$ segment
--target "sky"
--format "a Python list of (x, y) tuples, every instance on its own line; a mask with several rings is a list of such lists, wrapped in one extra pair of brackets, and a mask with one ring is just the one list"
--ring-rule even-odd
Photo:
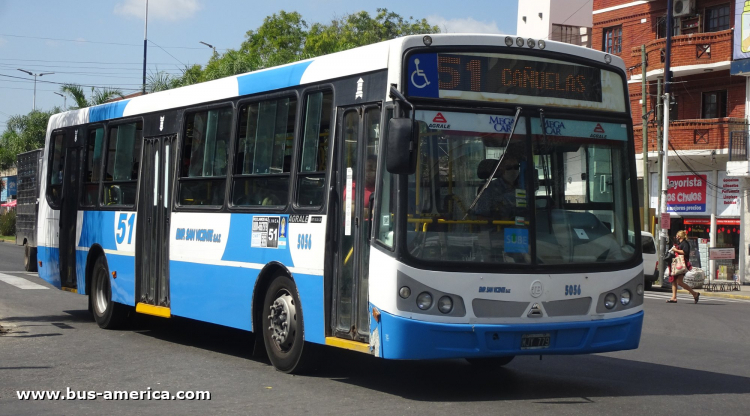
[[(42, 110), (63, 105), (64, 99), (58, 95), (62, 84), (71, 83), (87, 86), (84, 90), (90, 94), (90, 86), (119, 88), (126, 94), (140, 90), (142, 78), (145, 0), (0, 0), (0, 132), (5, 131), (7, 119), (12, 115), (28, 113), (32, 108), (34, 89), (33, 77), (17, 70), (22, 69), (35, 73), (55, 72), (36, 78), (36, 108)], [(378, 3), (337, 0), (295, 0), (275, 1), (240, 0), (149, 0), (147, 72), (165, 71), (176, 74), (186, 65), (205, 64), (211, 56), (212, 50), (198, 42), (206, 42), (216, 47), (217, 51), (239, 47), (248, 30), (257, 29), (266, 17), (283, 10), (299, 12), (307, 23), (329, 23), (332, 19), (364, 10), (374, 17), (377, 8), (385, 8), (404, 17), (425, 18), (445, 32), (515, 33), (518, 0), (473, 0), (466, 2), (435, 0), (428, 2), (415, 2), (399, 0), (382, 0)]]

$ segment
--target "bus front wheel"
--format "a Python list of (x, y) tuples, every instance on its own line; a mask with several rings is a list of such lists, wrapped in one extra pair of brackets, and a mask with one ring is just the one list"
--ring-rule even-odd
[(92, 281), (90, 297), (91, 307), (95, 320), (100, 327), (106, 329), (113, 329), (118, 327), (123, 323), (127, 316), (127, 307), (112, 301), (112, 293), (107, 262), (104, 256), (99, 256), (95, 262), (92, 274)]
[(283, 273), (273, 278), (265, 294), (262, 313), (262, 331), (265, 347), (269, 358), (273, 366), (279, 371), (286, 373), (298, 373), (304, 369), (303, 363), (308, 362), (306, 358), (310, 355), (308, 350), (311, 346), (304, 343), (304, 331), (302, 311), (296, 286), (291, 278)]

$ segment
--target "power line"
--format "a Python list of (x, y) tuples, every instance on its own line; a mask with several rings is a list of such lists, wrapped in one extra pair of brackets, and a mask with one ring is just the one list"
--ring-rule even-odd
[[(70, 42), (83, 43), (101, 44), (105, 45), (126, 46), (134, 46), (141, 47), (141, 44), (134, 44), (111, 42), (104, 42), (83, 40), (67, 39), (60, 38), (38, 37), (17, 35), (5, 34), (0, 34), (0, 36), (12, 37), (17, 38), (22, 38), (44, 40), (49, 40)], [(164, 48), (175, 49), (183, 49), (200, 50), (204, 50), (204, 48), (181, 46), (167, 46)]]

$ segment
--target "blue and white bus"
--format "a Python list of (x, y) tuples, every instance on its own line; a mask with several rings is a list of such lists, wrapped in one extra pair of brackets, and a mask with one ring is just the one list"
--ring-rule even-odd
[(114, 328), (132, 313), (187, 318), (255, 332), (278, 371), (298, 372), (317, 343), (390, 359), (463, 358), (482, 365), (503, 365), (518, 355), (581, 354), (638, 348), (643, 318), (643, 271), (637, 211), (634, 147), (625, 71), (621, 58), (567, 44), (508, 36), (444, 34), (406, 37), (268, 69), (55, 115), (50, 120), (46, 140), (38, 229), (38, 265), (40, 277), (61, 289), (89, 296), (89, 308), (101, 328)]

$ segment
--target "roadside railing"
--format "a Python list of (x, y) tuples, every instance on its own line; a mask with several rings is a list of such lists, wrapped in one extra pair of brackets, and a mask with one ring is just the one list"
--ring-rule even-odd
[(748, 131), (731, 131), (729, 139), (729, 161), (747, 161), (750, 153), (750, 142), (748, 139), (749, 134)]

